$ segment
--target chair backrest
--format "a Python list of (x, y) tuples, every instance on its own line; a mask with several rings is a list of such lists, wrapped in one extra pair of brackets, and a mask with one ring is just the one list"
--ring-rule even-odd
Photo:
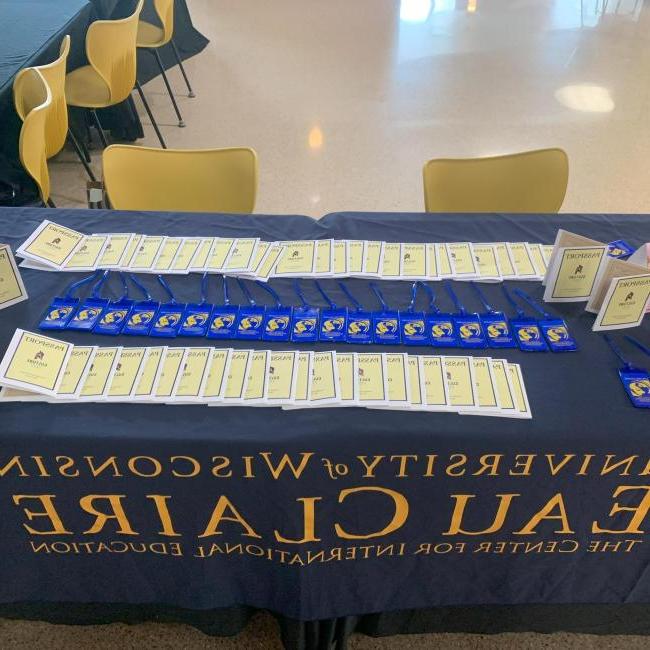
[(175, 0), (154, 0), (154, 8), (161, 22), (164, 33), (163, 43), (168, 43), (173, 36), (174, 28), (174, 8)]
[(134, 88), (137, 68), (136, 41), (139, 16), (143, 6), (144, 0), (139, 0), (135, 11), (131, 16), (118, 20), (100, 20), (93, 22), (87, 30), (86, 39), (86, 52), (89, 63), (104, 80), (109, 88), (111, 103), (116, 104), (126, 99)]
[[(45, 129), (45, 145), (47, 158), (53, 157), (64, 147), (67, 136), (68, 126), (68, 114), (65, 93), (66, 62), (70, 47), (70, 36), (66, 35), (62, 40), (59, 57), (51, 63), (31, 68), (39, 71), (49, 87), (52, 95), (52, 103), (47, 115)], [(15, 78), (13, 88), (15, 109), (21, 120), (24, 120), (28, 111), (25, 107), (25, 99), (23, 95), (23, 76), (29, 73), (30, 67), (19, 71)]]
[(27, 68), (21, 76), (17, 79), (19, 88), (15, 90), (15, 96), (19, 96), (19, 102), (24, 116), (19, 138), (19, 154), (22, 165), (38, 186), (41, 197), (46, 204), (50, 196), (50, 183), (45, 144), (45, 129), (52, 102), (52, 95), (47, 83), (40, 72), (34, 68)]
[(436, 159), (428, 161), (423, 168), (425, 206), (426, 212), (469, 212), (550, 213), (558, 212), (565, 197), (568, 180), (568, 157), (562, 149), (552, 148), (494, 157), (470, 159)]
[(236, 148), (193, 150), (177, 150), (141, 147), (125, 145), (111, 145), (103, 151), (103, 168), (105, 189), (112, 205), (115, 209), (200, 212), (251, 213), (254, 208), (258, 181), (256, 152), (249, 148)]

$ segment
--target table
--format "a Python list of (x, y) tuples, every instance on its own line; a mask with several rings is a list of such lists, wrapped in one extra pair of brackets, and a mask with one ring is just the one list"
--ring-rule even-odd
[[(234, 634), (257, 608), (270, 610), (279, 618), (287, 648), (326, 648), (333, 639), (342, 647), (353, 629), (375, 634), (437, 630), (495, 631), (520, 630), (650, 634), (650, 559), (645, 532), (650, 524), (649, 414), (631, 407), (615, 374), (619, 364), (598, 335), (589, 331), (593, 320), (578, 303), (552, 306), (568, 320), (581, 352), (561, 355), (498, 351), (498, 356), (521, 363), (533, 412), (531, 421), (424, 413), (331, 409), (296, 411), (179, 406), (76, 404), (0, 404), (0, 551), (5, 559), (0, 570), (0, 614), (79, 622), (150, 619), (187, 621), (212, 634)], [(0, 209), (0, 240), (16, 248), (44, 217), (86, 232), (129, 231), (175, 235), (259, 236), (265, 240), (303, 238), (370, 238), (388, 241), (525, 241), (551, 243), (559, 226), (604, 241), (624, 238), (636, 245), (650, 238), (650, 217), (643, 215), (453, 215), (336, 213), (316, 221), (304, 216), (248, 216), (68, 210)], [(33, 330), (48, 300), (72, 280), (71, 275), (24, 271), (30, 299), (0, 314), (0, 349), (4, 350), (16, 326)], [(44, 493), (50, 495), (67, 533), (53, 536), (29, 534), (24, 525), (43, 531), (52, 525), (48, 517), (26, 518), (25, 509), (41, 513)], [(403, 309), (411, 298), (407, 282), (382, 282), (388, 302)], [(198, 296), (199, 275), (171, 279), (183, 301)], [(350, 288), (369, 306), (374, 305), (364, 280), (349, 280)], [(102, 337), (65, 333), (59, 336), (75, 343), (110, 344)], [(79, 507), (83, 497), (93, 499), (96, 511), (119, 516), (105, 521)], [(291, 281), (272, 280), (284, 301), (292, 301)], [(490, 301), (505, 308), (498, 285), (484, 285)], [(467, 306), (478, 308), (468, 287), (455, 283)], [(333, 281), (325, 281), (336, 302), (347, 303)], [(650, 332), (647, 322), (634, 333), (648, 344)], [(520, 283), (537, 298), (543, 293), (540, 284)], [(143, 342), (119, 336), (111, 344), (136, 345)], [(210, 297), (217, 300), (215, 282)]]
[[(32, 180), (23, 170), (18, 157), (18, 140), (21, 123), (14, 110), (12, 94), (13, 79), (21, 68), (49, 63), (58, 56), (61, 40), (65, 34), (71, 34), (71, 48), (68, 60), (68, 71), (87, 63), (85, 52), (85, 35), (90, 23), (97, 19), (119, 18), (132, 13), (135, 0), (0, 0), (0, 25), (11, 25), (0, 42), (0, 205), (13, 205), (38, 202), (38, 193)], [(129, 99), (121, 104), (101, 111), (102, 124), (116, 139), (132, 141), (144, 135), (133, 101)], [(183, 61), (203, 50), (209, 41), (193, 27), (186, 0), (176, 0), (174, 38)], [(138, 51), (138, 79), (144, 84), (160, 73), (149, 53)], [(70, 118), (78, 131), (85, 126), (86, 110), (70, 108)], [(177, 65), (168, 45), (160, 53), (165, 69)], [(147, 2), (142, 17), (156, 24), (157, 20), (151, 2)]]

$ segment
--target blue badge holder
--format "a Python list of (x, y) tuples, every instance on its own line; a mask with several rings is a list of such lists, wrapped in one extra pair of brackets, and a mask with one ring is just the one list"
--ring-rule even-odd
[(39, 323), (39, 329), (44, 330), (60, 330), (65, 329), (74, 314), (76, 309), (81, 299), (73, 295), (75, 290), (93, 281), (100, 275), (101, 271), (98, 271), (93, 274), (82, 279), (74, 282), (69, 285), (64, 295), (53, 298), (43, 315)]
[(115, 336), (119, 334), (126, 323), (133, 309), (134, 301), (129, 298), (129, 290), (123, 273), (118, 273), (123, 286), (123, 295), (116, 301), (111, 301), (103, 312), (101, 317), (93, 329), (93, 333), (105, 335)]
[(293, 311), (291, 329), (291, 341), (296, 342), (314, 342), (318, 341), (319, 332), (320, 310), (307, 302), (302, 292), (299, 280), (295, 280), (294, 289), (301, 302), (301, 307), (294, 307)]
[[(621, 351), (608, 334), (604, 334), (604, 338), (612, 350), (621, 361), (623, 363), (623, 367), (619, 369), (618, 374), (628, 398), (636, 408), (650, 408), (650, 375), (647, 370), (640, 368), (634, 366), (624, 358)], [(636, 346), (636, 341), (632, 341)], [(645, 349), (642, 345), (640, 349)]]
[(432, 347), (449, 348), (455, 348), (459, 347), (458, 334), (452, 314), (440, 310), (436, 303), (436, 299), (435, 294), (429, 285), (421, 281), (419, 285), (424, 288), (428, 295), (429, 299), (429, 310), (426, 314), (426, 321), (427, 329)]
[(570, 352), (578, 350), (578, 345), (574, 338), (570, 335), (567, 324), (563, 319), (555, 318), (543, 309), (534, 299), (521, 289), (514, 289), (514, 293), (525, 301), (536, 311), (541, 314), (543, 318), (538, 320), (538, 324), (545, 338), (548, 345), (552, 352)]
[(122, 335), (137, 336), (148, 336), (157, 314), (160, 304), (153, 300), (148, 290), (137, 279), (133, 274), (129, 274), (129, 279), (143, 292), (144, 300), (135, 302), (125, 325), (122, 331)]
[(485, 311), (479, 314), (480, 319), (487, 339), (488, 346), (495, 349), (514, 348), (517, 346), (509, 326), (508, 320), (504, 313), (494, 309), (488, 302), (486, 297), (482, 290), (473, 280), (471, 283), (484, 307)]
[(607, 244), (608, 248), (608, 256), (624, 260), (631, 256), (635, 251), (636, 249), (624, 240), (616, 240)]
[(390, 345), (395, 345), (400, 343), (401, 339), (399, 321), (399, 311), (390, 309), (384, 299), (383, 295), (378, 287), (375, 283), (370, 283), (370, 287), (375, 294), (381, 306), (381, 310), (376, 312), (372, 312), (373, 340), (375, 344)]
[(238, 285), (248, 301), (249, 306), (240, 307), (236, 328), (236, 338), (242, 340), (261, 340), (265, 314), (265, 307), (262, 305), (257, 305), (246, 285), (240, 278), (237, 278)]
[(531, 318), (526, 316), (525, 312), (519, 307), (510, 294), (504, 283), (502, 289), (504, 295), (508, 301), (516, 311), (517, 317), (509, 320), (510, 327), (519, 349), (525, 352), (548, 352), (549, 348), (536, 319)]
[(457, 311), (453, 318), (458, 336), (459, 343), (461, 348), (472, 349), (482, 349), (487, 347), (487, 342), (485, 333), (478, 313), (468, 312), (462, 304), (452, 287), (450, 281), (445, 281), (445, 287), (456, 307)]
[(318, 280), (315, 280), (316, 287), (324, 299), (329, 305), (329, 309), (322, 309), (321, 313), (319, 333), (319, 339), (322, 341), (337, 342), (346, 342), (348, 311), (345, 307), (338, 307), (334, 301), (329, 297)]
[(152, 327), (150, 333), (150, 337), (171, 338), (175, 338), (178, 334), (182, 322), (186, 304), (177, 302), (173, 293), (168, 284), (161, 275), (157, 275), (157, 279), (169, 297), (169, 302), (161, 303)]
[(208, 280), (208, 272), (203, 274), (201, 281), (201, 302), (197, 303), (188, 303), (183, 314), (181, 325), (177, 336), (198, 337), (202, 337), (206, 336), (210, 321), (210, 316), (213, 309), (213, 305), (207, 302)]
[(399, 311), (399, 319), (402, 344), (409, 346), (428, 346), (431, 342), (427, 325), (425, 312), (415, 311), (415, 305), (417, 298), (417, 291), (420, 283), (417, 281), (412, 284), (411, 295), (411, 300), (406, 310)]
[(101, 298), (100, 294), (101, 290), (109, 275), (109, 270), (104, 270), (98, 282), (94, 285), (90, 296), (81, 302), (73, 316), (68, 323), (66, 329), (78, 331), (91, 331), (99, 321), (104, 311), (110, 302), (109, 298)]
[(346, 342), (357, 344), (368, 344), (372, 343), (372, 313), (364, 309), (362, 304), (355, 298), (344, 283), (341, 280), (338, 284), (342, 290), (355, 307), (354, 311), (348, 309), (348, 315), (346, 335)]
[(284, 342), (289, 341), (291, 333), (292, 307), (282, 305), (280, 298), (276, 291), (267, 283), (256, 281), (256, 284), (269, 293), (276, 303), (275, 307), (267, 307), (265, 312), (262, 330), (262, 340), (269, 341), (277, 341)]
[(223, 275), (222, 278), (224, 301), (224, 305), (215, 305), (210, 316), (209, 326), (207, 334), (207, 339), (218, 339), (222, 340), (235, 338), (236, 327), (239, 314), (239, 307), (231, 305), (229, 296), (227, 276)]

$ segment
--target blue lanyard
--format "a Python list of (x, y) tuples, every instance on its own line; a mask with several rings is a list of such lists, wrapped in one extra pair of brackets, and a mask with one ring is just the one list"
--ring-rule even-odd
[(308, 309), (312, 307), (307, 301), (304, 296), (301, 289), (300, 280), (296, 279), (294, 282), (294, 289), (296, 293), (301, 301), (303, 309)]
[(283, 306), (280, 298), (277, 292), (267, 283), (262, 282), (257, 279), (256, 284), (268, 292), (276, 302), (276, 305), (279, 309)]
[(358, 312), (364, 311), (363, 305), (356, 299), (345, 284), (341, 280), (338, 283), (341, 289), (353, 304)]
[(642, 343), (633, 337), (625, 334), (625, 339), (629, 342), (635, 346), (647, 355), (650, 356), (650, 349)]
[(625, 371), (638, 371), (639, 369), (634, 367), (623, 355), (622, 351), (614, 341), (609, 334), (604, 334), (603, 338), (607, 343), (613, 352), (623, 364)]
[(139, 282), (134, 274), (130, 274), (128, 276), (135, 285), (141, 290), (146, 301), (151, 302), (152, 298), (149, 292), (144, 285)]
[(552, 315), (545, 311), (540, 304), (522, 290), (515, 287), (514, 293), (521, 298), (536, 311), (540, 314), (547, 319), (553, 319)]
[(486, 311), (490, 313), (498, 313), (489, 303), (483, 291), (476, 282), (472, 281), (471, 286), (473, 287), (477, 294)]
[(429, 310), (435, 314), (439, 314), (440, 310), (436, 303), (436, 296), (434, 292), (431, 287), (422, 281), (418, 281), (419, 285), (425, 290), (428, 295), (429, 299)]
[(124, 301), (128, 299), (129, 297), (129, 289), (128, 284), (127, 284), (125, 275), (121, 272), (119, 272), (119, 275), (121, 283), (123, 288), (123, 292), (122, 295), (119, 300)]
[(168, 284), (161, 275), (157, 275), (157, 278), (159, 282), (165, 290), (167, 293), (170, 299), (171, 304), (176, 304), (176, 300), (174, 295), (169, 285)]
[(255, 307), (256, 303), (252, 295), (242, 280), (237, 276), (236, 280), (245, 297), (249, 303), (251, 307)]
[(102, 276), (99, 281), (93, 286), (91, 294), (91, 298), (97, 299), (101, 299), (100, 293), (103, 286), (107, 279), (109, 274), (109, 270), (104, 270)]
[(222, 276), (222, 283), (224, 299), (224, 305), (226, 306), (230, 306), (229, 290), (228, 285), (227, 276), (223, 275)]
[(207, 304), (208, 281), (208, 274), (209, 273), (205, 272), (202, 277), (201, 282), (201, 305)]
[(315, 284), (318, 290), (324, 299), (330, 306), (331, 310), (337, 310), (338, 308), (335, 302), (331, 300), (331, 299), (322, 287), (319, 281), (315, 279)]
[(390, 309), (386, 303), (383, 296), (382, 292), (374, 282), (371, 282), (369, 286), (375, 294), (377, 298), (380, 303), (383, 310), (386, 311), (390, 311)]
[(74, 299), (75, 297), (73, 294), (78, 288), (92, 281), (98, 277), (102, 271), (98, 269), (95, 273), (80, 280), (72, 283), (68, 286), (65, 293), (64, 298), (70, 299)]
[(522, 310), (512, 297), (505, 284), (502, 284), (502, 290), (507, 300), (512, 307), (516, 310), (518, 318), (525, 319), (526, 315), (523, 309)]
[(452, 287), (450, 282), (446, 281), (445, 284), (445, 288), (455, 305), (457, 310), (460, 315), (466, 315), (466, 310), (460, 301), (458, 297)]

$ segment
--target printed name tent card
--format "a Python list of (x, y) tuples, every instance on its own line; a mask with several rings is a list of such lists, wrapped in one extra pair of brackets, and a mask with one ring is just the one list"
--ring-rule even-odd
[(28, 298), (28, 295), (21, 276), (19, 272), (10, 246), (6, 245), (0, 244), (0, 309), (7, 308)]

